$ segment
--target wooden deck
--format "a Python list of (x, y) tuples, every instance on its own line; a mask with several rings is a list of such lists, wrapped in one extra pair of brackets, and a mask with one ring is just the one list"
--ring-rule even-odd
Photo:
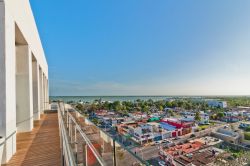
[(57, 113), (49, 113), (42, 116), (41, 120), (34, 123), (35, 126), (32, 132), (20, 133), (17, 134), (17, 152), (8, 163), (3, 166), (61, 166), (61, 159), (60, 140), (59, 133), (58, 120)]

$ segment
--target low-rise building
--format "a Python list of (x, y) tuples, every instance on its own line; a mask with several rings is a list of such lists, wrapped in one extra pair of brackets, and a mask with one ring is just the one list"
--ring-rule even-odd
[(225, 101), (212, 100), (208, 100), (208, 102), (207, 100), (208, 106), (213, 107), (227, 108), (227, 102)]
[(178, 162), (176, 162), (176, 158), (177, 159), (184, 155), (190, 154), (200, 149), (204, 144), (198, 141), (195, 141), (191, 143), (187, 143), (182, 145), (178, 145), (168, 148), (161, 148), (159, 154), (161, 159), (165, 161), (167, 164), (174, 165), (172, 166), (178, 165)]
[(198, 141), (204, 144), (205, 145), (209, 146), (213, 146), (219, 144), (223, 142), (222, 140), (214, 137), (206, 136), (204, 137), (199, 138), (189, 141), (191, 142)]
[(182, 130), (180, 127), (179, 129), (177, 128), (176, 127), (164, 122), (160, 122), (159, 124), (163, 131), (162, 132), (162, 139), (164, 139), (174, 137), (181, 136), (182, 134)]
[(177, 129), (181, 130), (179, 133), (179, 130), (177, 134), (177, 132), (173, 133), (172, 137), (174, 137), (187, 134), (190, 133), (191, 133), (192, 129), (192, 126), (194, 126), (194, 122), (190, 122), (182, 121), (181, 119), (173, 118), (165, 118), (160, 121), (162, 122), (168, 124), (175, 127)]
[(215, 160), (216, 160), (216, 156), (217, 156), (225, 151), (222, 150), (214, 147), (211, 147), (196, 151), (190, 154), (183, 155), (175, 159), (175, 162), (178, 163), (178, 166), (201, 166), (208, 165), (212, 166)]
[(240, 134), (231, 130), (220, 128), (218, 129), (217, 130), (212, 132), (211, 135), (222, 140), (226, 142), (232, 143), (236, 143), (235, 144), (239, 143), (240, 139)]
[(167, 165), (176, 166), (201, 166), (211, 164), (215, 161), (217, 155), (223, 153), (224, 151), (212, 146), (222, 142), (222, 140), (215, 138), (207, 136), (197, 139), (196, 139), (185, 144), (179, 145), (174, 146), (169, 148), (161, 148), (159, 154), (161, 159), (165, 161)]
[(129, 133), (135, 141), (141, 144), (154, 141), (154, 136), (153, 127), (151, 125), (147, 124), (139, 124), (135, 126), (134, 125), (132, 126), (133, 125), (128, 126)]
[(222, 121), (229, 123), (233, 123), (238, 122), (244, 119), (242, 118), (244, 117), (238, 116), (225, 116), (221, 118), (221, 122)]
[(129, 116), (130, 117), (134, 120), (139, 120), (147, 118), (149, 116), (145, 113), (138, 112), (134, 113), (130, 113), (128, 114)]
[[(187, 122), (193, 122), (195, 121), (195, 117), (196, 113), (194, 112), (187, 112), (183, 113), (183, 115), (184, 117), (180, 120)], [(201, 121), (200, 119), (199, 124), (209, 124), (209, 115), (203, 111), (200, 111), (200, 115)]]
[(245, 129), (249, 127), (250, 127), (250, 122), (241, 122), (239, 126), (241, 128)]

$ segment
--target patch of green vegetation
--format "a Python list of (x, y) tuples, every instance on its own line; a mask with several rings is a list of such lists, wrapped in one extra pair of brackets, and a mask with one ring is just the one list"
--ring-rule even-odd
[(241, 157), (244, 153), (244, 151), (242, 150), (236, 150), (231, 148), (227, 148), (226, 151), (230, 153), (231, 153), (234, 158), (238, 158)]
[(244, 132), (244, 137), (246, 140), (250, 140), (250, 132)]
[(100, 122), (97, 120), (99, 119), (95, 118), (91, 120), (93, 121), (92, 122), (96, 125)]
[(210, 126), (208, 125), (200, 125), (199, 128), (200, 130), (204, 130), (208, 128)]
[(246, 132), (250, 132), (250, 126), (245, 129)]
[(215, 125), (215, 122), (213, 122), (209, 123), (213, 126)]

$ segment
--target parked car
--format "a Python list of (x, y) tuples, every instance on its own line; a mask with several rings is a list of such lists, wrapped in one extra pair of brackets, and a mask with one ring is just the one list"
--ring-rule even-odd
[(161, 143), (172, 143), (168, 140), (162, 140)]
[(154, 146), (155, 145), (159, 145), (161, 143), (158, 141), (153, 141), (155, 142), (151, 142), (150, 145)]
[(161, 166), (166, 166), (166, 163), (164, 161), (160, 161), (157, 163)]
[(161, 143), (159, 141), (155, 141), (155, 145), (159, 145)]

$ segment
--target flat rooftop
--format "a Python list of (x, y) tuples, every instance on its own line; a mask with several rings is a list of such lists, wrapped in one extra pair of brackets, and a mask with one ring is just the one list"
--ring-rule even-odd
[(211, 146), (215, 145), (219, 143), (224, 142), (220, 139), (208, 136), (204, 137), (198, 138), (192, 141), (192, 140), (189, 142), (198, 141), (206, 145)]
[(183, 165), (187, 165), (191, 163), (196, 166), (203, 166), (208, 164), (214, 162), (215, 158), (215, 154), (214, 156), (211, 150), (206, 150), (201, 152), (198, 151), (194, 153), (191, 155), (183, 155), (175, 159), (178, 163), (182, 163)]
[(179, 155), (184, 155), (190, 153), (191, 153), (200, 149), (204, 144), (198, 141), (195, 141), (191, 143), (187, 143), (182, 145), (177, 145), (173, 147), (167, 148), (169, 149), (164, 150), (165, 152), (166, 153), (174, 157), (175, 158), (181, 156)]

